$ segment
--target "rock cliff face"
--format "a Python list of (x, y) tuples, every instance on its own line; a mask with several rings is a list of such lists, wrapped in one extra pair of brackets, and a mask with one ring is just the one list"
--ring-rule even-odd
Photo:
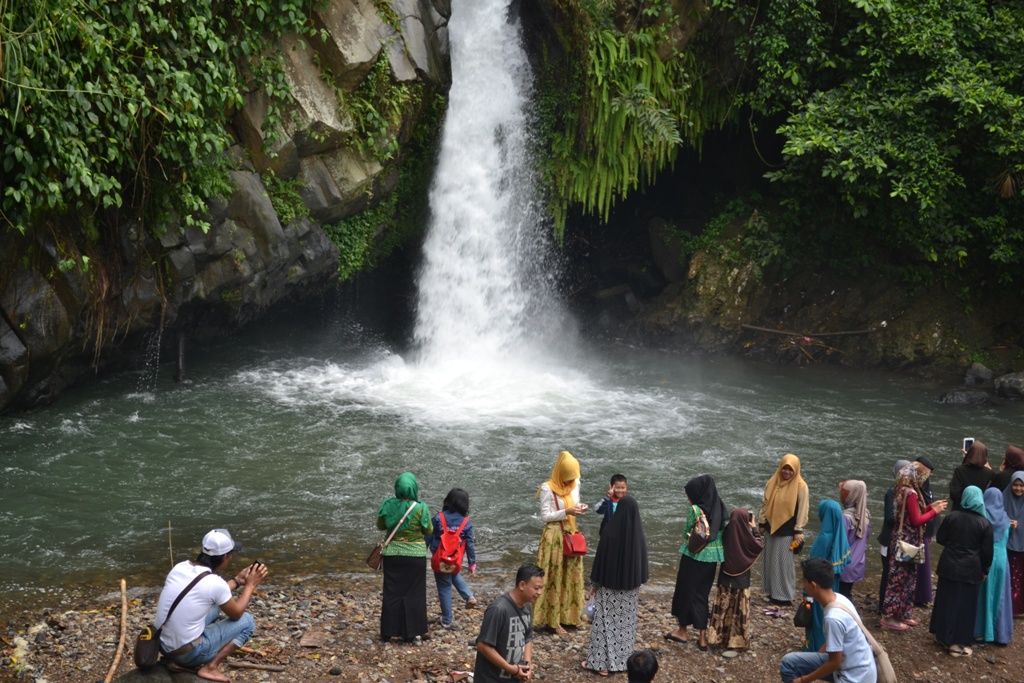
[[(354, 121), (343, 102), (384, 58), (395, 82), (421, 84), (426, 92), (445, 92), (450, 82), (447, 31), (450, 0), (390, 0), (389, 25), (372, 0), (333, 0), (313, 15), (314, 24), (330, 37), (325, 41), (286, 37), (280, 47), (296, 104), (284, 117), (285, 128), (270, 153), (265, 152), (263, 125), (270, 104), (260, 92), (250, 93), (243, 109), (234, 115), (233, 194), (209, 207), (209, 231), (172, 225), (158, 243), (130, 223), (105, 240), (102, 257), (85, 261), (75, 245), (59, 237), (61, 230), (35, 232), (52, 235), (29, 244), (18, 235), (0, 235), (0, 285), (0, 412), (34, 407), (52, 401), (64, 387), (105, 366), (123, 359), (158, 330), (166, 340), (179, 331), (202, 336), (232, 329), (253, 319), (270, 305), (305, 294), (331, 280), (337, 270), (338, 252), (320, 225), (344, 219), (380, 200), (398, 182), (396, 161), (381, 162), (360, 148)], [(299, 193), (310, 217), (282, 224), (263, 179), (271, 170), (280, 181), (298, 180)], [(424, 108), (413, 101), (404, 112), (396, 142), (406, 142), (423, 118)]]

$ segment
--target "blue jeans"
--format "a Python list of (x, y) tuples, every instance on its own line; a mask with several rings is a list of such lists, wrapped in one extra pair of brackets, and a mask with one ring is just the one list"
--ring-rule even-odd
[(206, 626), (198, 644), (188, 652), (172, 658), (175, 662), (183, 666), (193, 668), (199, 667), (212, 660), (223, 647), (230, 642), (234, 643), (236, 647), (242, 647), (253, 634), (255, 627), (255, 620), (249, 613), (245, 613), (237, 620), (232, 620), (221, 614), (220, 606), (213, 606), (207, 614), (205, 622)]
[(452, 596), (452, 586), (456, 589), (464, 600), (471, 600), (473, 594), (461, 573), (453, 574), (446, 574), (434, 572), (442, 615), (442, 625), (451, 626), (453, 619)]
[[(812, 652), (791, 652), (784, 655), (780, 664), (780, 675), (783, 683), (790, 683), (797, 678), (810, 674), (824, 664), (828, 659), (828, 653)], [(822, 680), (833, 681), (833, 675), (830, 674)]]

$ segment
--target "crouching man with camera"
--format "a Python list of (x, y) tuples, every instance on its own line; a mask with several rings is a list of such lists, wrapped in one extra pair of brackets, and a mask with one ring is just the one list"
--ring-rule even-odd
[[(267, 575), (267, 567), (256, 561), (229, 580), (220, 577), (242, 545), (235, 542), (227, 530), (215, 529), (205, 535), (201, 551), (194, 561), (186, 560), (174, 566), (168, 575), (158, 601), (154, 625), (161, 629), (160, 644), (167, 667), (173, 671), (189, 671), (207, 680), (226, 682), (230, 679), (220, 672), (220, 666), (228, 655), (244, 645), (254, 633), (255, 620), (246, 610), (253, 591)], [(233, 589), (242, 588), (239, 598), (233, 597)]]

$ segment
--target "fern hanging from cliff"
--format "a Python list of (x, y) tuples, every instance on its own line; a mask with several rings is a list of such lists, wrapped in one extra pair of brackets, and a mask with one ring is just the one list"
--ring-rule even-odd
[(673, 163), (680, 145), (687, 144), (699, 148), (704, 132), (720, 125), (726, 116), (726, 108), (714, 98), (705, 98), (697, 73), (696, 60), (692, 54), (675, 52), (665, 60), (659, 55), (665, 35), (657, 31), (620, 32), (611, 28), (589, 31), (584, 91), (578, 115), (566, 117), (564, 129), (554, 134), (552, 140), (551, 180), (555, 196), (552, 208), (557, 238), (561, 240), (569, 207), (579, 203), (584, 213), (595, 215), (606, 221), (614, 204), (652, 179), (659, 171)]

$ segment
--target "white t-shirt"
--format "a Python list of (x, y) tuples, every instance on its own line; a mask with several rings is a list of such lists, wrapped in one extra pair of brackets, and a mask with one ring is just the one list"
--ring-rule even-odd
[[(833, 608), (826, 611), (823, 625), (825, 637), (825, 653), (841, 652), (843, 656), (841, 668), (833, 673), (835, 683), (876, 683), (877, 673), (873, 654), (870, 645), (856, 620), (848, 613), (838, 608)], [(836, 601), (842, 604), (857, 615), (856, 607), (844, 596), (836, 593)]]
[(179, 603), (172, 614), (169, 622), (164, 623), (171, 605), (181, 592), (201, 573), (210, 571), (208, 567), (193, 564), (189, 561), (183, 561), (172, 568), (167, 577), (159, 598), (154, 625), (163, 628), (161, 635), (161, 643), (165, 651), (174, 651), (195, 640), (201, 636), (205, 628), (206, 616), (212, 607), (225, 604), (231, 597), (231, 591), (226, 580), (215, 574), (210, 574), (198, 582)]

